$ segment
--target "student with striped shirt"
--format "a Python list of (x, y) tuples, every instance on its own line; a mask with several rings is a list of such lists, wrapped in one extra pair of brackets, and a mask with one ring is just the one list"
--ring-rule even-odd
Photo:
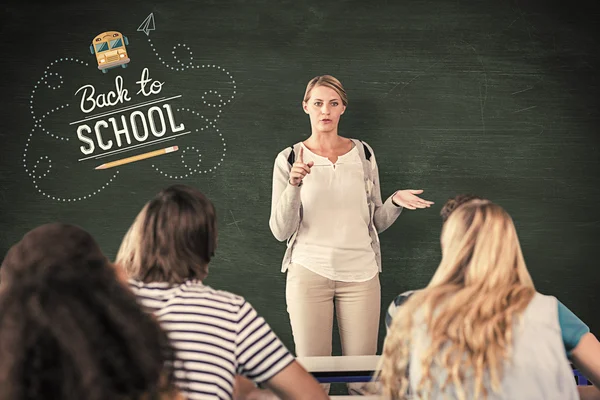
[[(208, 273), (208, 264), (215, 251), (217, 238), (216, 213), (213, 204), (199, 191), (183, 185), (175, 185), (164, 190), (144, 206), (127, 233), (119, 250), (116, 262), (131, 276), (130, 286), (143, 306), (154, 313), (169, 336), (176, 351), (175, 378), (180, 390), (190, 399), (228, 399), (233, 396), (236, 376), (242, 376), (258, 384), (263, 384), (282, 399), (327, 399), (325, 393), (315, 380), (297, 362), (265, 321), (244, 298), (224, 291), (216, 290), (201, 283)], [(237, 397), (244, 397), (244, 393), (237, 392)], [(238, 378), (239, 382), (248, 382)]]

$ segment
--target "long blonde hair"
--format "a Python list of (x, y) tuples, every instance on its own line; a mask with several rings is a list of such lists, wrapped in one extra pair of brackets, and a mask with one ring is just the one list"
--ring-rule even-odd
[[(503, 362), (509, 359), (513, 337), (513, 323), (516, 317), (520, 316), (534, 295), (535, 289), (526, 267), (513, 221), (503, 208), (486, 200), (472, 200), (457, 208), (449, 217), (442, 230), (441, 239), (443, 258), (428, 287), (414, 295), (399, 309), (395, 316), (384, 346), (380, 376), (385, 394), (392, 398), (404, 398), (408, 388), (408, 365), (410, 354), (413, 328), (422, 322), (426, 322), (426, 330), (431, 340), (429, 348), (424, 351), (421, 361), (422, 378), (417, 387), (413, 389), (418, 398), (428, 398), (428, 394), (435, 386), (442, 390), (451, 384), (460, 400), (467, 399), (467, 392), (476, 398), (488, 396), (490, 385), (493, 392), (499, 392), (503, 369)], [(447, 377), (444, 382), (436, 382), (431, 372), (434, 367), (447, 371)], [(466, 387), (465, 380), (468, 375), (473, 376), (473, 387)], [(418, 321), (418, 314), (424, 317)]]

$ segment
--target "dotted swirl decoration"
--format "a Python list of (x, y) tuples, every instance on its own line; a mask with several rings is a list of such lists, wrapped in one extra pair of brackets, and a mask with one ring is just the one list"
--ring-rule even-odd
[[(63, 105), (47, 112), (39, 119), (36, 115), (34, 105), (35, 95), (39, 88), (43, 84), (50, 89), (55, 90), (60, 89), (64, 82), (63, 77), (58, 73), (49, 70), (56, 65), (67, 62), (70, 63), (76, 63), (86, 66), (90, 65), (86, 62), (75, 58), (65, 58), (60, 58), (50, 63), (45, 70), (42, 77), (36, 82), (31, 93), (30, 100), (30, 110), (33, 118), (34, 124), (38, 124), (39, 127), (43, 132), (52, 137), (61, 140), (69, 141), (69, 138), (53, 134), (45, 129), (41, 124), (42, 120), (54, 112), (69, 106), (69, 104)], [(53, 85), (52, 82), (58, 80), (58, 84)]]
[[(69, 138), (53, 134), (43, 127), (42, 123), (45, 118), (58, 111), (69, 107), (68, 103), (49, 110), (37, 118), (35, 110), (35, 95), (39, 88), (43, 85), (52, 90), (60, 89), (64, 83), (64, 79), (59, 73), (51, 72), (51, 68), (62, 63), (74, 63), (83, 65), (87, 67), (89, 63), (73, 58), (59, 58), (48, 65), (41, 78), (36, 82), (31, 93), (30, 102), (30, 109), (33, 120), (33, 127), (27, 139), (24, 150), (22, 159), (24, 168), (27, 174), (31, 179), (36, 190), (42, 195), (53, 200), (63, 202), (73, 202), (87, 199), (99, 193), (110, 185), (116, 178), (119, 172), (118, 169), (99, 189), (80, 196), (70, 197), (62, 197), (49, 194), (40, 186), (40, 181), (47, 177), (50, 173), (52, 168), (52, 160), (48, 155), (38, 156), (30, 170), (27, 163), (28, 153), (32, 138), (37, 129), (56, 140), (69, 141)], [(45, 170), (40, 172), (44, 165), (46, 166)]]
[[(201, 158), (200, 150), (192, 146), (188, 146), (181, 151), (181, 161), (185, 170), (189, 171), (183, 175), (171, 175), (166, 173), (162, 171), (157, 167), (153, 163), (152, 167), (158, 172), (162, 175), (171, 179), (183, 179), (187, 178), (195, 173), (197, 173), (199, 168), (200, 168)], [(185, 153), (188, 151), (193, 152), (194, 150), (198, 158), (197, 163), (195, 167), (188, 166), (185, 160)], [(206, 172), (205, 170), (200, 172)]]
[[(171, 51), (172, 61), (166, 61), (159, 54), (150, 38), (147, 38), (150, 46), (160, 62), (167, 68), (177, 72), (192, 69), (215, 69), (221, 73), (225, 74), (232, 88), (232, 95), (224, 96), (216, 90), (206, 90), (201, 97), (204, 106), (217, 110), (217, 115), (212, 121), (195, 111), (188, 108), (181, 108), (176, 111), (185, 111), (201, 118), (207, 123), (195, 131), (214, 130), (220, 137), (222, 144), (222, 153), (219, 162), (209, 168), (201, 169), (202, 155), (199, 149), (193, 146), (187, 146), (181, 150), (181, 161), (185, 172), (179, 175), (166, 173), (153, 164), (152, 168), (162, 175), (171, 179), (184, 179), (196, 173), (204, 174), (214, 172), (223, 163), (226, 152), (226, 144), (225, 139), (215, 124), (222, 113), (222, 108), (231, 103), (235, 97), (237, 88), (234, 78), (226, 69), (214, 64), (196, 64), (190, 47), (181, 43), (176, 44)], [(68, 108), (70, 104), (65, 104), (46, 111), (45, 113), (36, 113), (35, 102), (36, 93), (44, 86), (51, 90), (60, 90), (64, 84), (64, 78), (58, 73), (52, 71), (53, 67), (63, 63), (74, 63), (89, 67), (87, 62), (74, 58), (65, 57), (57, 59), (49, 64), (40, 78), (34, 85), (30, 99), (30, 110), (33, 121), (33, 127), (27, 138), (23, 154), (23, 165), (27, 174), (31, 179), (36, 190), (42, 195), (50, 199), (61, 202), (73, 202), (87, 199), (99, 193), (113, 183), (119, 173), (118, 169), (99, 189), (80, 196), (70, 197), (62, 197), (49, 194), (40, 186), (40, 181), (48, 177), (52, 170), (52, 160), (48, 155), (43, 155), (34, 160), (30, 169), (27, 162), (29, 148), (33, 136), (36, 131), (40, 131), (56, 140), (69, 141), (69, 137), (61, 136), (51, 132), (43, 126), (44, 120), (56, 112)], [(185, 159), (191, 155), (196, 161), (188, 165)], [(188, 53), (187, 59), (180, 57), (180, 53)]]
[[(216, 124), (217, 119), (221, 116), (223, 107), (230, 103), (235, 97), (237, 88), (235, 80), (229, 71), (215, 64), (196, 64), (194, 60), (194, 55), (190, 47), (185, 44), (179, 43), (174, 46), (171, 51), (172, 61), (165, 60), (159, 53), (149, 37), (148, 42), (152, 50), (164, 67), (174, 71), (182, 71), (192, 69), (205, 69), (209, 68), (214, 69), (226, 75), (232, 88), (232, 96), (224, 96), (216, 90), (208, 90), (203, 93), (201, 97), (204, 106), (217, 110), (217, 117), (211, 121), (209, 119), (197, 112), (188, 108), (181, 108), (176, 111), (185, 111), (197, 116), (206, 121), (206, 125), (199, 129), (195, 129), (195, 132), (214, 129), (220, 137), (223, 147), (223, 151), (221, 155), (220, 161), (210, 168), (203, 169), (199, 168), (202, 161), (201, 152), (193, 146), (187, 146), (182, 150), (181, 159), (185, 173), (180, 175), (166, 173), (154, 164), (152, 166), (156, 171), (162, 175), (171, 179), (185, 179), (196, 173), (207, 173), (214, 172), (221, 165), (224, 160), (226, 152), (226, 144), (225, 139), (217, 127)], [(193, 167), (188, 165), (184, 160), (186, 153), (195, 153), (198, 158), (197, 165)], [(187, 60), (177, 55), (187, 52)]]
[[(213, 68), (226, 74), (233, 89), (232, 95), (225, 100), (219, 95), (218, 104), (214, 107), (220, 107), (230, 103), (235, 97), (237, 86), (233, 77), (226, 69), (214, 64), (202, 64), (196, 65), (194, 62), (193, 53), (188, 45), (179, 43), (174, 46), (171, 53), (173, 57), (173, 63), (178, 65), (171, 65), (160, 56), (160, 55), (149, 37), (148, 40), (149, 44), (154, 53), (165, 67), (175, 71), (183, 71), (187, 69), (198, 69)], [(177, 52), (180, 48), (189, 52), (189, 62), (185, 62), (176, 56)]]
[[(217, 133), (221, 140), (223, 148), (220, 161), (215, 165), (207, 169), (201, 170), (200, 168), (201, 158), (201, 154), (199, 150), (192, 146), (186, 146), (183, 150), (181, 156), (184, 167), (187, 171), (187, 173), (183, 175), (177, 175), (169, 174), (163, 171), (154, 164), (151, 165), (156, 171), (162, 175), (171, 179), (184, 179), (189, 177), (195, 173), (207, 173), (214, 172), (222, 163), (226, 154), (226, 144), (225, 139), (214, 122), (207, 119), (195, 111), (188, 108), (177, 108), (176, 112), (184, 111), (189, 112), (203, 119), (207, 122), (207, 125), (199, 129), (195, 129), (195, 132), (207, 130), (213, 128)], [(198, 158), (198, 162), (195, 168), (188, 166), (184, 160), (185, 154), (188, 150), (190, 152), (195, 151)]]

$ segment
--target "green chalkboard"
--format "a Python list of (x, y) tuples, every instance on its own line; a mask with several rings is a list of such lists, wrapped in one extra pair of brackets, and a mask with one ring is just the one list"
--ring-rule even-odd
[[(332, 74), (345, 83), (350, 103), (340, 125), (341, 135), (363, 139), (373, 147), (379, 163), (383, 195), (387, 197), (396, 189), (423, 188), (425, 197), (437, 203), (429, 210), (407, 211), (381, 236), (383, 256), (382, 311), (397, 293), (426, 285), (439, 261), (440, 208), (446, 199), (464, 191), (488, 197), (504, 206), (514, 217), (529, 268), (540, 291), (557, 296), (600, 334), (599, 301), (600, 166), (598, 128), (599, 55), (593, 32), (595, 10), (581, 6), (567, 9), (552, 3), (461, 0), (357, 1), (205, 0), (139, 1), (17, 2), (9, 1), (2, 14), (2, 117), (0, 121), (0, 250), (2, 254), (29, 229), (46, 222), (60, 220), (79, 224), (94, 234), (107, 254), (114, 258), (121, 239), (143, 204), (160, 189), (175, 182), (195, 185), (208, 195), (219, 209), (219, 248), (207, 283), (246, 296), (291, 348), (292, 340), (285, 303), (285, 276), (279, 272), (285, 246), (274, 239), (268, 227), (273, 161), (280, 150), (310, 135), (309, 121), (300, 104), (307, 80), (318, 74)], [(178, 151), (108, 169), (94, 169), (101, 164), (177, 145)]]

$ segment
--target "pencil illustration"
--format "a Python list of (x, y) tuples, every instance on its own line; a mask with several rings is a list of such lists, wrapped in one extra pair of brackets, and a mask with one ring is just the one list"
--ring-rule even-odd
[(179, 146), (172, 146), (170, 147), (161, 149), (150, 152), (137, 155), (103, 164), (96, 167), (95, 170), (107, 169), (142, 160), (150, 158), (177, 151)]

